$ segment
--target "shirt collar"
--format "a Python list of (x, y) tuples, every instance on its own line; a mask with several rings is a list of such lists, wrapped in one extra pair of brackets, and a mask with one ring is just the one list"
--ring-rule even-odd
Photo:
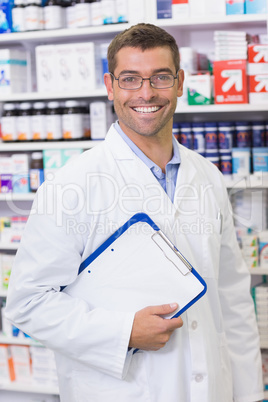
[[(118, 121), (117, 120), (115, 124), (114, 122), (114, 127), (120, 135), (129, 146), (134, 153), (152, 170), (157, 171), (157, 168), (161, 170), (158, 165), (157, 165), (143, 153), (139, 147), (124, 133), (120, 126)], [(180, 156), (178, 143), (174, 136), (172, 136), (173, 151), (173, 155), (171, 160), (167, 163), (167, 165), (171, 165), (180, 164), (181, 161)]]

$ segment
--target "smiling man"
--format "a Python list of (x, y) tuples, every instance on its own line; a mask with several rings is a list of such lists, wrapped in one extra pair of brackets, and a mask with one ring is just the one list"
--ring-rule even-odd
[[(108, 52), (109, 73), (104, 76), (109, 100), (113, 102), (119, 120), (112, 125), (103, 143), (84, 153), (57, 172), (54, 179), (44, 183), (38, 191), (11, 274), (6, 311), (7, 317), (19, 328), (55, 351), (59, 382), (61, 402), (254, 402), (263, 398), (262, 376), (258, 334), (253, 303), (250, 293), (250, 276), (237, 243), (228, 196), (221, 173), (214, 165), (201, 156), (179, 144), (172, 135), (173, 115), (176, 109), (177, 97), (181, 96), (184, 75), (179, 65), (179, 53), (175, 39), (161, 28), (148, 24), (138, 24), (116, 36), (110, 44)], [(113, 232), (110, 227), (120, 227), (136, 212), (146, 212), (185, 256), (206, 281), (208, 292), (179, 317), (166, 320), (163, 315), (170, 314), (178, 308), (174, 300), (166, 300), (167, 305), (147, 306), (137, 311), (130, 311), (118, 297), (121, 281), (107, 294), (108, 278), (100, 273), (95, 287), (72, 296), (61, 289), (70, 285), (76, 287), (79, 267)], [(61, 203), (57, 197), (47, 206), (52, 189), (61, 190)], [(84, 231), (74, 230), (82, 223), (90, 229)], [(130, 290), (134, 287), (130, 279), (125, 286)], [(145, 284), (141, 277), (141, 293)], [(149, 285), (154, 286), (153, 275)], [(131, 254), (123, 263), (128, 264)]]

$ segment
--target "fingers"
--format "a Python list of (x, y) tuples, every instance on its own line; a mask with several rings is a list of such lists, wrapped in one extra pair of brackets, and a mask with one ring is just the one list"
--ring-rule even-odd
[(169, 314), (173, 312), (178, 308), (178, 304), (176, 303), (172, 303), (170, 304), (166, 304), (155, 306), (147, 307), (148, 309), (150, 314), (159, 315), (164, 315)]

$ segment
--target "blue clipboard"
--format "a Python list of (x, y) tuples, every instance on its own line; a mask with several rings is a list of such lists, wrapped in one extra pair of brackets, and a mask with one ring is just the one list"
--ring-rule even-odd
[(63, 289), (67, 294), (84, 299), (92, 309), (99, 307), (116, 311), (137, 311), (147, 306), (165, 304), (177, 301), (179, 308), (171, 315), (165, 316), (165, 318), (173, 318), (179, 316), (202, 297), (207, 292), (207, 286), (204, 280), (176, 247), (170, 241), (150, 217), (144, 213), (138, 213), (133, 216), (80, 264), (78, 276), (75, 281)]

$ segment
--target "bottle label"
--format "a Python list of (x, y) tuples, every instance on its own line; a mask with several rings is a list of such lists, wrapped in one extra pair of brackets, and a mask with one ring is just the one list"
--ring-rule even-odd
[(49, 115), (46, 117), (46, 121), (47, 139), (49, 140), (58, 139), (62, 139), (62, 130), (61, 119), (61, 115)]
[(16, 117), (10, 116), (4, 116), (6, 117), (2, 117), (1, 123), (2, 127), (2, 135), (3, 141), (15, 141), (17, 138), (16, 121)]
[(44, 25), (45, 29), (58, 29), (63, 27), (63, 10), (61, 6), (48, 6), (44, 7)]
[(83, 119), (83, 115), (81, 114), (67, 114), (63, 115), (63, 138), (66, 139), (78, 139), (83, 137), (84, 135)]
[(32, 116), (32, 139), (35, 140), (45, 140), (47, 136), (46, 133), (46, 126), (45, 128), (46, 116), (44, 115), (35, 115), (37, 116)]
[(43, 169), (30, 169), (30, 187), (31, 191), (36, 191), (39, 187), (44, 181), (44, 173)]
[(35, 6), (27, 6), (25, 9), (25, 22), (26, 30), (39, 30), (43, 29), (43, 11), (41, 7)]
[(25, 15), (24, 10), (25, 9), (17, 7), (19, 8), (14, 8), (12, 11), (12, 17), (13, 31), (16, 32), (21, 32), (25, 31)]
[(76, 27), (80, 27), (89, 26), (91, 25), (91, 4), (87, 3), (83, 3), (79, 4), (76, 4), (74, 8), (75, 14)]
[(18, 117), (17, 134), (17, 139), (20, 140), (30, 140), (31, 138), (31, 125), (30, 116), (20, 116)]

